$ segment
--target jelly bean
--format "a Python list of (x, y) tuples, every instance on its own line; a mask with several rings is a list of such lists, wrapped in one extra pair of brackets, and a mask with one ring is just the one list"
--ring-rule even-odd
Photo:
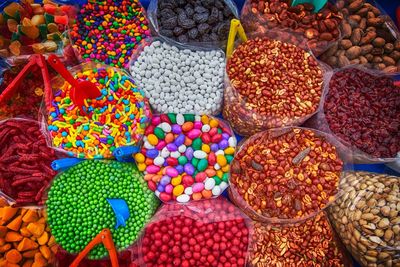
[(173, 192), (172, 192), (174, 196), (178, 196), (182, 194), (184, 191), (184, 186), (182, 185), (178, 185), (174, 187)]
[(202, 183), (195, 183), (192, 188), (193, 188), (193, 192), (196, 193), (201, 192), (204, 188), (204, 184)]
[(219, 154), (218, 156), (217, 154), (217, 161), (218, 165), (222, 167), (226, 165), (227, 163), (227, 161), (224, 155)]
[(169, 184), (165, 186), (165, 193), (170, 194), (171, 194), (173, 190), (173, 186), (170, 184)]
[(175, 177), (179, 175), (179, 174), (175, 168), (169, 167), (167, 168), (166, 169), (166, 174), (171, 177)]
[(155, 158), (153, 162), (155, 164), (153, 165), (162, 166), (164, 164), (165, 160), (163, 157), (159, 156)]
[(193, 156), (198, 159), (203, 159), (207, 157), (207, 153), (201, 150), (196, 150), (195, 152), (194, 150)]
[(200, 183), (207, 179), (207, 174), (204, 172), (198, 172), (195, 177), (196, 182)]
[(177, 201), (181, 203), (184, 203), (189, 202), (190, 198), (190, 196), (186, 194), (181, 194), (183, 195), (179, 195), (177, 198)]

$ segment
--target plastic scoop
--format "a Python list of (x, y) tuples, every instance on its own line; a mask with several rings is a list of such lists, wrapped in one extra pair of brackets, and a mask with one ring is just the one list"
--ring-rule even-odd
[(72, 86), (70, 94), (71, 98), (74, 103), (81, 111), (85, 112), (82, 107), (85, 106), (84, 99), (92, 99), (97, 98), (101, 96), (101, 92), (100, 91), (95, 84), (89, 81), (83, 80), (76, 80), (72, 75), (61, 62), (58, 57), (54, 55), (50, 55), (48, 59), (48, 63)]
[(123, 199), (109, 199), (107, 198), (108, 203), (109, 203), (113, 210), (116, 218), (116, 222), (115, 229), (117, 229), (121, 226), (125, 227), (126, 226), (126, 222), (130, 216), (130, 214), (128, 206), (125, 200)]
[(328, 0), (292, 0), (291, 6), (295, 6), (299, 4), (308, 3), (313, 5), (314, 7), (314, 12), (316, 13), (318, 12), (326, 5), (327, 1)]

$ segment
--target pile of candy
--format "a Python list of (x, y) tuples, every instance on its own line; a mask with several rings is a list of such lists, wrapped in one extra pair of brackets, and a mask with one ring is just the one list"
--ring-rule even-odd
[(217, 119), (205, 115), (201, 116), (176, 114), (170, 113), (153, 117), (151, 125), (146, 130), (143, 148), (135, 157), (139, 170), (144, 171), (146, 180), (150, 189), (164, 202), (175, 200), (179, 202), (187, 202), (192, 199), (196, 200), (219, 196), (228, 186), (230, 166), (236, 146), (236, 140), (227, 124)]
[(55, 98), (49, 111), (48, 122), (48, 129), (51, 135), (52, 141), (52, 145), (56, 148), (69, 152), (69, 154), (81, 158), (113, 158), (112, 154), (115, 149), (122, 146), (129, 146), (136, 145), (141, 138), (151, 115), (147, 102), (142, 91), (137, 88), (132, 78), (123, 71), (113, 68), (99, 65), (85, 70), (85, 67), (76, 71), (75, 78), (94, 82), (103, 95), (96, 99), (87, 99), (88, 106), (86, 114), (80, 111), (78, 106), (73, 103), (70, 96), (71, 86), (66, 80), (63, 85), (54, 93)]

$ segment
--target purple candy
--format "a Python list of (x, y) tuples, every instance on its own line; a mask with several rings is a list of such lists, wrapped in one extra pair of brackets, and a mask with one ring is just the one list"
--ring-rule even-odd
[(191, 161), (193, 157), (193, 152), (194, 152), (192, 147), (188, 147), (185, 152), (185, 155), (189, 161)]
[(219, 148), (223, 150), (227, 148), (229, 146), (229, 142), (225, 139), (224, 139), (220, 141), (218, 145), (219, 145)]
[(182, 131), (181, 126), (177, 124), (173, 124), (172, 127), (172, 133), (176, 134), (180, 134)]
[(222, 137), (227, 140), (230, 138), (230, 135), (226, 133), (222, 133)]
[(156, 149), (160, 151), (166, 146), (166, 142), (163, 140), (161, 140), (161, 142), (160, 140), (156, 146)]
[(175, 165), (175, 169), (179, 172), (177, 173), (182, 174), (184, 171), (184, 167), (182, 165), (178, 165), (176, 167)]
[(212, 150), (210, 151), (216, 152), (220, 149), (219, 148), (218, 144), (211, 144), (210, 149)]
[(175, 140), (174, 143), (177, 147), (182, 146), (180, 145), (184, 144), (185, 140), (185, 136), (184, 134), (180, 134)]
[(159, 153), (159, 150), (157, 149), (150, 149), (146, 151), (146, 156), (153, 159), (157, 157)]
[(160, 184), (164, 186), (170, 183), (171, 179), (169, 176), (163, 176), (160, 181)]
[(194, 166), (190, 163), (186, 163), (184, 166), (184, 171), (189, 175), (193, 175), (193, 174), (195, 170)]
[(164, 192), (164, 186), (160, 184), (157, 186), (157, 190), (160, 192)]
[(173, 143), (168, 143), (170, 144), (166, 144), (168, 145), (166, 146), (169, 151), (172, 152), (179, 150), (178, 149), (178, 147)]
[(202, 123), (199, 121), (195, 121), (194, 124), (194, 129), (202, 129)]

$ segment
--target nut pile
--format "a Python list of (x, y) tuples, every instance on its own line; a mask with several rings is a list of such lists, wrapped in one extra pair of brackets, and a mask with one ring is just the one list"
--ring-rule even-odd
[(44, 266), (54, 266), (55, 256), (58, 249), (54, 238), (51, 234), (42, 210), (30, 208), (16, 208), (8, 206), (4, 199), (0, 199), (0, 266), (31, 266), (35, 267)]
[(301, 123), (315, 112), (318, 108), (322, 92), (323, 72), (315, 58), (308, 52), (291, 44), (265, 38), (256, 38), (243, 43), (237, 47), (227, 64), (227, 73), (230, 80), (230, 85), (225, 91), (224, 117), (232, 124), (236, 132), (242, 135), (249, 135), (270, 128)]
[[(295, 43), (300, 42), (305, 38), (311, 50), (316, 54), (320, 53), (340, 37), (339, 25), (342, 19), (341, 15), (335, 6), (328, 2), (325, 7), (316, 13), (314, 11), (314, 5), (307, 3), (299, 4), (292, 7), (290, 0), (251, 0), (244, 6), (241, 17), (244, 27), (247, 32), (266, 32), (271, 29), (280, 28), (289, 28), (293, 30), (293, 33), (299, 33), (299, 38)], [(286, 33), (293, 38), (294, 34)]]
[(313, 266), (336, 267), (347, 266), (348, 259), (339, 246), (336, 244), (334, 234), (326, 217), (322, 212), (315, 217), (297, 225), (289, 226), (277, 227), (271, 224), (263, 224), (257, 221), (254, 225), (254, 232), (252, 236), (252, 244), (249, 250), (249, 266), (262, 267), (269, 266), (273, 267), (288, 266), (295, 266), (308, 267)]
[(173, 39), (181, 43), (206, 42), (219, 42), (227, 39), (230, 27), (230, 21), (236, 17), (231, 7), (227, 5), (224, 0), (193, 0), (189, 1), (173, 0), (158, 0), (157, 20), (160, 34)]
[(346, 17), (341, 24), (341, 30), (343, 39), (330, 48), (326, 53), (321, 56), (321, 59), (334, 67), (341, 67), (352, 64), (361, 64), (369, 68), (378, 69), (387, 72), (395, 72), (400, 71), (399, 67), (400, 53), (400, 40), (395, 40), (399, 37), (394, 34), (395, 26), (388, 22), (388, 17), (381, 13), (379, 9), (365, 0), (351, 0), (347, 1), (341, 0), (337, 2), (338, 8), (343, 12)]
[(250, 232), (246, 223), (246, 219), (236, 207), (229, 203), (226, 199), (218, 198), (219, 199), (193, 202), (183, 206), (178, 204), (164, 205), (155, 216), (153, 221), (145, 228), (144, 235), (139, 244), (139, 255), (142, 255), (142, 266), (172, 266), (193, 267), (200, 266), (204, 267), (219, 266), (234, 266), (241, 267), (245, 266)]
[(326, 97), (324, 105), (324, 115), (331, 131), (342, 140), (354, 148), (358, 149), (365, 153), (370, 157), (377, 158), (394, 158), (400, 150), (400, 87), (395, 85), (391, 77), (374, 75), (364, 71), (354, 68), (348, 69), (336, 72), (329, 83), (329, 91)]
[(185, 49), (170, 45), (164, 42), (154, 41), (151, 45), (145, 48), (131, 68), (131, 73), (140, 88), (144, 90), (153, 108), (160, 113), (178, 113), (215, 114), (219, 112), (221, 108), (222, 102), (224, 81), (225, 61), (224, 53), (219, 50), (202, 51)]
[(400, 181), (398, 177), (381, 174), (362, 172), (347, 172), (340, 183), (340, 187), (344, 194), (337, 200), (333, 206), (328, 209), (331, 221), (336, 230), (340, 236), (344, 244), (354, 257), (364, 266), (400, 266), (399, 250), (400, 244), (400, 219), (399, 215), (400, 209)]
[(309, 217), (322, 209), (335, 198), (343, 165), (336, 152), (336, 148), (329, 143), (325, 138), (308, 129), (292, 128), (285, 128), (281, 130), (262, 132), (252, 137), (244, 143), (232, 162), (230, 179), (231, 185), (230, 192), (235, 203), (248, 212), (251, 217), (257, 220), (274, 221), (281, 221), (285, 222), (289, 219), (303, 219)]

